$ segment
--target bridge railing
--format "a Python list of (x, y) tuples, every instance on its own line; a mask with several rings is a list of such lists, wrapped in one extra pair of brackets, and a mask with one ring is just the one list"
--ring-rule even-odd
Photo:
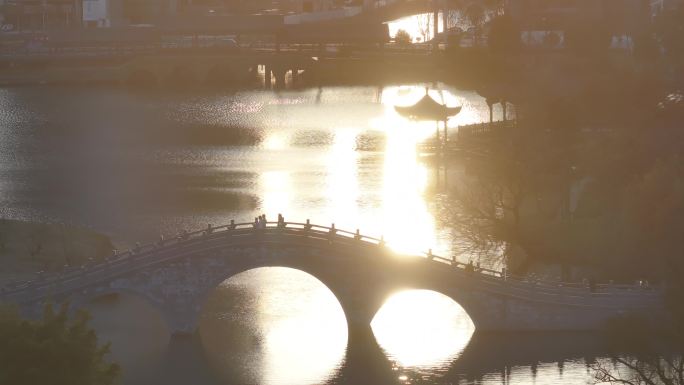
[[(252, 223), (240, 223), (202, 230), (190, 233), (182, 233), (172, 239), (164, 241), (137, 247), (124, 253), (120, 253), (108, 258), (102, 263), (88, 269), (84, 266), (73, 268), (50, 279), (42, 279), (37, 282), (28, 282), (5, 289), (5, 293), (24, 290), (34, 285), (38, 287), (53, 285), (61, 280), (68, 280), (81, 277), (91, 270), (95, 272), (113, 265), (134, 261), (138, 261), (144, 258), (145, 254), (158, 252), (161, 247), (170, 248), (186, 242), (190, 242), (210, 234), (219, 234), (226, 231), (237, 230), (253, 230), (259, 226)], [(378, 245), (385, 245), (385, 240), (363, 235), (358, 232), (355, 233), (326, 226), (314, 225), (307, 223), (284, 223), (270, 222), (262, 225), (264, 229), (271, 229), (304, 230), (321, 235), (341, 237)], [(533, 281), (510, 276), (505, 282), (505, 286), (509, 288), (516, 287), (520, 289), (529, 290), (531, 284), (537, 293), (552, 292), (548, 294), (561, 292), (565, 293), (576, 290), (586, 292), (586, 286), (545, 282), (537, 280)], [(425, 252), (425, 257), (431, 260), (456, 267), (461, 270), (466, 271), (469, 266), (463, 263), (438, 256)], [(472, 272), (498, 279), (495, 283), (501, 284), (501, 272), (493, 270), (479, 268)], [(635, 287), (631, 285), (596, 285), (598, 289), (610, 291), (623, 290), (633, 291)]]
[[(40, 276), (37, 280), (7, 285), (1, 289), (0, 296), (31, 290), (44, 290), (66, 283), (129, 267), (136, 267), (143, 262), (155, 263), (155, 256), (202, 241), (210, 237), (219, 237), (226, 234), (249, 234), (259, 231), (278, 231), (285, 235), (299, 235), (316, 236), (339, 242), (360, 242), (365, 245), (383, 247), (387, 245), (383, 237), (379, 238), (364, 235), (359, 231), (353, 232), (329, 226), (314, 225), (308, 221), (304, 223), (292, 222), (237, 223), (216, 227), (209, 226), (205, 229), (192, 232), (182, 232), (174, 237), (135, 247), (124, 252), (117, 252), (100, 262), (71, 268), (50, 276)], [(452, 259), (446, 258), (427, 252), (420, 256), (466, 275), (479, 277), (480, 281), (492, 288), (503, 290), (510, 294), (546, 296), (586, 296), (589, 292), (588, 285), (538, 280), (525, 277), (506, 276), (500, 271), (477, 267)], [(619, 294), (626, 295), (642, 295), (652, 289), (634, 285), (596, 284), (590, 294), (594, 296)]]
[(8, 48), (0, 46), (0, 57), (9, 58), (73, 57), (80, 58), (122, 57), (124, 58), (136, 55), (146, 55), (169, 54), (178, 55), (204, 53), (215, 54), (219, 53), (226, 54), (250, 53), (255, 54), (294, 54), (329, 58), (352, 57), (373, 57), (386, 55), (427, 56), (433, 54), (432, 44), (416, 44), (409, 46), (403, 46), (391, 43), (387, 43), (380, 49), (359, 44), (329, 43), (291, 43), (257, 42), (238, 44), (234, 46), (228, 46), (217, 43), (212, 45), (190, 45), (167, 43), (161, 41), (151, 42), (115, 42), (95, 44), (85, 43), (74, 45), (66, 45), (50, 44), (39, 47), (29, 48), (22, 46)]

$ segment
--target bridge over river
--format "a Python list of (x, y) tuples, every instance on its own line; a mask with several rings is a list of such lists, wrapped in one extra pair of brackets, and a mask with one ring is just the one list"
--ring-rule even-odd
[(634, 314), (658, 320), (663, 314), (663, 298), (659, 290), (623, 285), (597, 285), (593, 290), (579, 285), (532, 281), (504, 276), (498, 271), (479, 269), (429, 253), (422, 255), (401, 255), (387, 246), (383, 240), (329, 227), (280, 221), (282, 222), (232, 224), (181, 235), (110, 256), (101, 262), (2, 289), (0, 301), (16, 304), (28, 316), (39, 316), (44, 303), (69, 301), (73, 308), (79, 308), (98, 297), (120, 293), (129, 293), (143, 298), (158, 310), (173, 333), (191, 333), (195, 331), (203, 305), (210, 292), (226, 279), (245, 271), (262, 267), (289, 267), (309, 273), (329, 288), (338, 300), (345, 314), (350, 331), (369, 331), (373, 317), (388, 297), (396, 291), (406, 289), (426, 289), (445, 294), (461, 305), (471, 318), (478, 331), (589, 331), (601, 329), (611, 318)]

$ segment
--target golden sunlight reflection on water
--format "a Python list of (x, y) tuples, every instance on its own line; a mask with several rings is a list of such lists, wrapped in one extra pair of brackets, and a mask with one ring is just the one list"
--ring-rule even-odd
[[(393, 249), (407, 253), (418, 253), (430, 249), (447, 254), (450, 248), (449, 241), (438, 236), (434, 214), (428, 205), (427, 193), (430, 171), (417, 152), (418, 143), (432, 139), (435, 134), (436, 123), (409, 121), (395, 112), (394, 105), (411, 105), (425, 95), (425, 87), (421, 85), (384, 88), (379, 95), (379, 108), (369, 116), (365, 126), (321, 128), (325, 133), (304, 131), (270, 130), (265, 132), (259, 163), (261, 169), (258, 187), (260, 201), (259, 210), (270, 218), (276, 217), (278, 213), (286, 214), (290, 220), (303, 221), (309, 217), (314, 223), (328, 225), (334, 222), (336, 227), (351, 230), (360, 229), (365, 234), (385, 238)], [(458, 125), (480, 120), (482, 112), (468, 104), (468, 98), (437, 88), (428, 92), (434, 99), (449, 106), (464, 106), (462, 113), (447, 125), (452, 136)], [(383, 148), (359, 149), (360, 142), (382, 138)], [(324, 199), (311, 204), (300, 203), (318, 189), (323, 192)], [(316, 168), (317, 179), (306, 179), (298, 170)], [(366, 167), (381, 164), (380, 175), (368, 175), (379, 171)], [(298, 146), (298, 142), (315, 143), (314, 148)]]
[[(260, 268), (241, 273), (225, 281), (208, 301), (200, 327), (203, 342), (219, 372), (230, 371), (237, 367), (245, 373), (239, 377), (248, 377), (245, 382), (264, 384), (314, 384), (323, 383), (332, 376), (343, 362), (347, 340), (347, 328), (344, 313), (334, 295), (319, 281), (307, 273), (287, 268)], [(250, 362), (236, 361), (235, 352), (251, 357)], [(242, 343), (246, 335), (252, 335), (246, 344)], [(236, 305), (240, 312), (235, 314)], [(239, 296), (230, 295), (240, 292)]]
[[(105, 93), (54, 88), (0, 90), (0, 169), (5, 177), (2, 181), (3, 215), (17, 219), (80, 223), (130, 240), (156, 240), (159, 234), (174, 235), (180, 231), (250, 219), (264, 212), (273, 220), (280, 212), (289, 220), (328, 224), (374, 236), (384, 235), (394, 249), (411, 253), (430, 249), (449, 257), (454, 236), (436, 218), (438, 194), (432, 165), (416, 151), (417, 144), (435, 136), (435, 122), (412, 122), (397, 115), (394, 105), (412, 105), (426, 93), (424, 84), (393, 87), (339, 87), (281, 92), (243, 91), (222, 96), (171, 97), (162, 102), (124, 92)], [(231, 384), (316, 384), (329, 382), (344, 364), (347, 341), (346, 321), (337, 299), (315, 278), (293, 269), (268, 268), (248, 271), (224, 282), (207, 303), (199, 329), (208, 362)], [(372, 326), (380, 345), (396, 364), (428, 373), (451, 371), (452, 362), (463, 362), (470, 352), (458, 359), (473, 331), (466, 314), (452, 300), (433, 292), (404, 292), (393, 297), (379, 311)], [(144, 301), (125, 297), (92, 304), (93, 322), (103, 341), (113, 341), (112, 359), (124, 365), (123, 385), (172, 384), (155, 380), (160, 372), (186, 368), (175, 360), (167, 363), (169, 336), (161, 313)], [(482, 122), (490, 118), (485, 101), (474, 92), (431, 84), (429, 96), (450, 106), (464, 106), (460, 114), (449, 121), (448, 130), (455, 135), (458, 125)], [(86, 175), (66, 192), (46, 197), (52, 178), (44, 178), (47, 169), (61, 175)], [(525, 360), (506, 382), (519, 384), (535, 382)], [(483, 384), (500, 384), (503, 365), (485, 367)], [(561, 382), (554, 368), (540, 366), (536, 384)], [(73, 146), (71, 131), (51, 128), (73, 126), (86, 134), (88, 146)], [(564, 367), (562, 377), (586, 375), (582, 362)], [(171, 145), (155, 144), (166, 132), (180, 137)], [(100, 117), (115, 114), (121, 118), (116, 131)], [(54, 138), (64, 136), (73, 154), (54, 144)], [(150, 375), (150, 381), (132, 380), (136, 370)], [(172, 385), (207, 385), (211, 382), (177, 381)], [(92, 109), (91, 119), (83, 120), (83, 103)], [(422, 383), (445, 383), (438, 375)], [(28, 127), (49, 128), (50, 136)], [(131, 186), (132, 192), (119, 193), (120, 186)], [(520, 344), (511, 347), (517, 357)], [(411, 376), (409, 369), (396, 375)], [(209, 141), (215, 134), (220, 143)], [(502, 118), (497, 108), (494, 119)], [(482, 362), (491, 361), (488, 352)], [(95, 213), (106, 214), (100, 221)], [(55, 101), (65, 101), (56, 109)], [(102, 167), (116, 172), (100, 172)]]
[[(355, 229), (370, 229), (369, 235), (383, 235), (391, 247), (400, 252), (417, 253), (428, 249), (449, 250), (447, 245), (440, 246), (436, 221), (425, 196), (429, 183), (429, 171), (416, 150), (420, 142), (431, 139), (435, 133), (435, 122), (416, 122), (404, 119), (395, 112), (394, 105), (411, 105), (425, 95), (425, 87), (418, 86), (386, 87), (379, 97), (381, 109), (369, 119), (368, 127), (338, 127), (328, 133), (329, 140), (319, 141), (324, 153), (295, 151), (297, 132), (268, 131), (262, 145), (265, 152), (262, 156), (263, 168), (259, 183), (260, 209), (272, 219), (279, 213), (286, 213), (293, 220), (324, 218), (324, 225), (332, 218), (338, 228)], [(379, 342), (389, 355), (402, 366), (435, 367), (446, 364), (464, 349), (473, 331), (472, 322), (460, 306), (441, 294), (427, 291), (410, 291), (394, 295), (380, 310), (373, 323), (373, 329)], [(326, 301), (313, 303), (299, 292), (328, 292), (319, 282), (296, 279), (291, 286), (282, 289), (293, 294), (285, 297), (273, 291), (273, 282), (261, 269), (249, 273), (255, 278), (249, 284), (262, 294), (259, 308), (268, 318), (275, 314), (277, 322), (257, 322), (264, 331), (264, 373), (277, 373), (277, 381), (262, 379), (268, 383), (289, 383), (288, 377), (302, 381), (295, 373), (307, 373), (308, 378), (319, 378), (313, 372), (318, 368), (330, 368), (316, 360), (326, 356), (320, 352), (305, 368), (298, 366), (312, 350), (305, 347), (308, 341), (317, 341), (325, 346), (328, 336), (320, 333), (322, 325), (332, 325), (322, 319), (338, 319), (328, 311), (336, 312), (335, 306), (322, 306)], [(320, 189), (325, 192), (325, 202), (316, 205), (326, 208), (325, 212), (312, 212), (310, 207), (297, 205), (298, 197), (308, 196), (312, 181), (302, 179), (298, 172), (300, 162), (320, 163)], [(430, 90), (430, 96), (439, 102), (452, 106), (464, 105), (464, 117), (448, 125), (452, 134), (462, 119), (479, 119), (481, 114), (468, 107), (464, 98), (446, 91)], [(358, 145), (361, 135), (383, 136), (384, 148), (360, 152)], [(382, 163), (379, 185), (370, 185), (364, 179), (365, 163)], [(278, 313), (280, 300), (298, 310)], [(327, 300), (339, 307), (334, 297)], [(248, 282), (235, 278), (229, 282)]]
[[(322, 383), (334, 376), (343, 363), (347, 344), (347, 328), (345, 316), (334, 294), (315, 278), (301, 271), (285, 268), (260, 268), (241, 273), (225, 281), (207, 302), (200, 325), (200, 331), (205, 348), (218, 371), (234, 377), (235, 367), (244, 372), (240, 377), (258, 376), (253, 381), (262, 384), (307, 384)], [(443, 368), (460, 355), (474, 332), (472, 321), (461, 307), (448, 297), (432, 291), (410, 290), (395, 294), (380, 308), (371, 325), (377, 341), (392, 361), (402, 368), (413, 369)], [(250, 358), (246, 365), (244, 360), (236, 362), (235, 352)], [(232, 295), (239, 292), (239, 298)]]
[(448, 297), (432, 291), (422, 290), (410, 290), (395, 294), (387, 301), (376, 315), (372, 323), (373, 331), (379, 344), (393, 360), (402, 367), (419, 368), (431, 368), (446, 364), (457, 358), (467, 345), (475, 329), (471, 320), (462, 307)]

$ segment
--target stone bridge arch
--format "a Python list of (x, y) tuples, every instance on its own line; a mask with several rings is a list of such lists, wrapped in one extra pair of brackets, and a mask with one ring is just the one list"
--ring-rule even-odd
[(102, 286), (96, 286), (78, 295), (74, 305), (86, 303), (93, 298), (111, 293), (133, 293), (143, 298), (162, 313), (171, 331), (179, 333), (191, 333), (196, 330), (200, 315), (210, 294), (224, 281), (244, 272), (265, 267), (284, 267), (304, 272), (315, 278), (331, 291), (343, 310), (350, 333), (363, 329), (368, 332), (373, 317), (388, 297), (395, 292), (408, 287), (398, 285), (379, 278), (377, 267), (359, 268), (356, 264), (357, 259), (343, 250), (337, 250), (328, 243), (314, 247), (305, 247), (300, 244), (291, 244), (287, 242), (276, 242), (264, 245), (248, 244), (237, 246), (217, 246), (198, 253), (191, 253), (165, 265), (141, 270), (125, 278), (115, 279)]
[(598, 330), (611, 318), (628, 313), (642, 313), (657, 320), (663, 313), (663, 300), (660, 292), (607, 287), (600, 293), (593, 293), (584, 288), (561, 288), (553, 285), (502, 278), (470, 271), (437, 257), (420, 258), (399, 255), (383, 245), (382, 241), (332, 229), (301, 224), (273, 224), (265, 228), (255, 227), (251, 224), (233, 225), (180, 236), (175, 240), (149, 246), (98, 265), (20, 289), (0, 293), (1, 298), (25, 307), (37, 306), (48, 298), (58, 302), (70, 299), (76, 303), (92, 297), (115, 291), (128, 291), (140, 294), (160, 310), (172, 332), (190, 333), (195, 330), (200, 312), (209, 293), (224, 280), (242, 272), (261, 267), (286, 267), (304, 271), (322, 282), (335, 295), (345, 314), (351, 339), (356, 332), (371, 333), (370, 324), (376, 313), (391, 294), (404, 289), (432, 290), (450, 297), (465, 310), (479, 331), (523, 331)]
[[(193, 333), (197, 328), (200, 315), (210, 294), (224, 281), (243, 272), (265, 267), (281, 267), (293, 269), (307, 273), (319, 281), (332, 292), (343, 310), (350, 335), (362, 333), (366, 335), (371, 333), (370, 325), (375, 315), (390, 296), (402, 290), (430, 290), (446, 295), (462, 306), (477, 326), (477, 314), (465, 297), (457, 292), (451, 292), (442, 285), (433, 284), (434, 274), (424, 269), (432, 264), (428, 260), (397, 256), (388, 249), (376, 246), (360, 248), (344, 246), (324, 240), (280, 239), (276, 238), (266, 242), (262, 239), (253, 239), (239, 245), (220, 243), (198, 250), (184, 253), (174, 260), (161, 265), (142, 268), (124, 277), (115, 278), (73, 293), (54, 300), (69, 300), (73, 308), (82, 307), (96, 298), (111, 294), (127, 294), (139, 297), (162, 314), (170, 331), (177, 333)], [(388, 259), (395, 261), (392, 265), (387, 265)], [(416, 273), (419, 279), (412, 278)]]

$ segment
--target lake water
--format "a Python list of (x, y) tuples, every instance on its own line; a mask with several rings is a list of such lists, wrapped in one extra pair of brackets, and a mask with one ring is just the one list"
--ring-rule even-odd
[[(419, 155), (415, 145), (434, 136), (435, 122), (408, 122), (395, 113), (393, 105), (411, 105), (424, 95), (425, 84), (399, 87), (359, 87), (311, 89), (295, 91), (238, 91), (227, 93), (167, 94), (91, 88), (25, 88), (0, 90), (0, 215), (6, 218), (63, 223), (92, 228), (109, 235), (123, 247), (190, 230), (237, 221), (250, 221), (263, 212), (271, 219), (282, 213), (287, 220), (329, 224), (375, 236), (383, 235), (393, 248), (405, 252), (432, 251), (449, 257), (459, 237), (447, 226), (448, 188), (464, 176), (464, 168), (455, 161), (445, 170), (434, 166), (433, 158)], [(229, 279), (217, 288), (204, 310), (197, 338), (171, 338), (158, 313), (135, 298), (108, 299), (92, 303), (93, 322), (103, 339), (112, 341), (112, 358), (124, 365), (124, 384), (280, 384), (359, 383), (370, 377), (377, 383), (472, 384), (526, 384), (585, 383), (592, 378), (588, 367), (603, 349), (593, 336), (573, 335), (481, 336), (459, 304), (437, 293), (420, 291), (397, 293), (379, 311), (372, 325), (376, 340), (369, 338), (362, 359), (348, 349), (345, 317), (334, 295), (314, 277), (295, 270), (272, 268), (249, 271)], [(437, 85), (431, 87), (430, 96), (450, 106), (462, 105), (464, 110), (447, 124), (453, 134), (459, 125), (488, 120), (488, 109), (483, 99), (473, 92)]]

